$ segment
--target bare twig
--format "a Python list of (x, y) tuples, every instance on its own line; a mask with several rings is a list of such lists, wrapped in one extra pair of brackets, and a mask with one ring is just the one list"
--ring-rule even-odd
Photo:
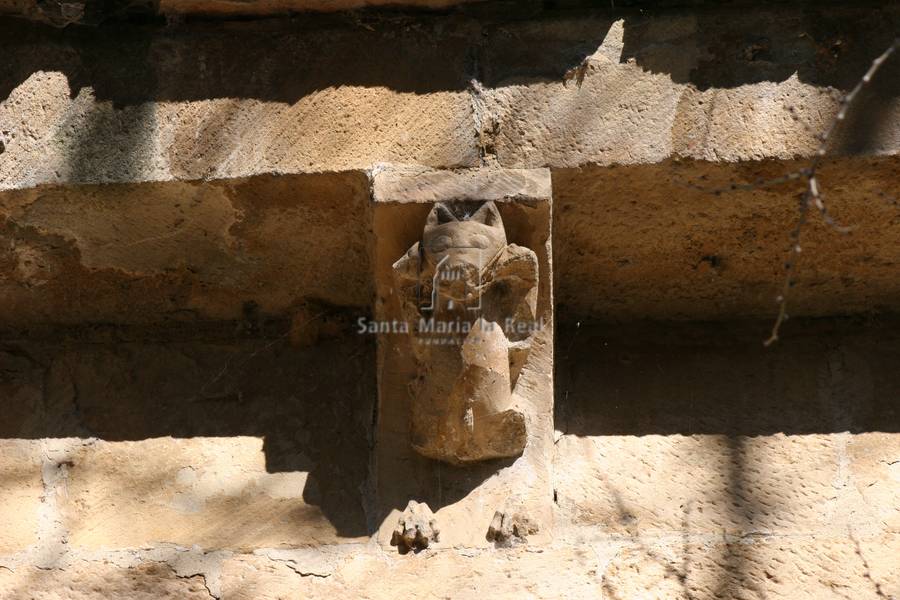
[(807, 223), (809, 208), (815, 207), (825, 223), (840, 233), (848, 233), (853, 228), (839, 225), (830, 215), (818, 182), (818, 171), (826, 155), (829, 143), (861, 92), (872, 80), (884, 64), (900, 47), (900, 37), (897, 37), (885, 51), (874, 60), (867, 71), (851, 91), (842, 98), (836, 115), (820, 138), (820, 144), (809, 166), (800, 172), (802, 177), (806, 182), (806, 189), (800, 202), (798, 222), (791, 235), (791, 246), (785, 266), (786, 275), (780, 294), (776, 299), (779, 306), (779, 311), (769, 337), (764, 343), (766, 347), (778, 341), (781, 326), (787, 318), (787, 295), (794, 282), (794, 275), (801, 251), (800, 238), (803, 226)]
[(794, 284), (793, 274), (802, 249), (800, 245), (802, 230), (807, 220), (809, 205), (809, 190), (800, 199), (798, 222), (791, 234), (791, 247), (785, 266), (786, 275), (779, 295), (776, 300), (780, 307), (770, 336), (763, 344), (768, 346), (777, 341), (780, 328), (783, 322), (788, 319), (786, 298), (789, 290)]
[(750, 183), (731, 183), (727, 186), (715, 188), (702, 186), (689, 182), (681, 184), (697, 191), (717, 195), (737, 191), (752, 191), (763, 188), (779, 186), (789, 182), (801, 180), (804, 176), (804, 170), (799, 170), (774, 178), (759, 178)]

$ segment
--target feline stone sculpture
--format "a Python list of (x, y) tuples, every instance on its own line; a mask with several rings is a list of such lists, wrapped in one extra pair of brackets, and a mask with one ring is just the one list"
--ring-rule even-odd
[(538, 260), (533, 250), (508, 243), (499, 211), (494, 203), (436, 203), (428, 216), (421, 240), (393, 265), (405, 317), (409, 323), (419, 374), (412, 387), (411, 441), (415, 450), (425, 456), (454, 464), (521, 455), (526, 442), (526, 415), (516, 406), (514, 390), (517, 377), (529, 351), (531, 334), (541, 325), (535, 322), (538, 284)]

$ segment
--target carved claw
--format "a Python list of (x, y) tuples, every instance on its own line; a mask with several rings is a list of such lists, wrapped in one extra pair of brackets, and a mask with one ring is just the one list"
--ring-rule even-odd
[(486, 538), (498, 547), (510, 547), (516, 544), (525, 543), (528, 535), (537, 533), (539, 529), (537, 525), (526, 516), (519, 513), (508, 513), (496, 511), (488, 530)]
[(396, 546), (401, 554), (405, 554), (410, 551), (419, 552), (429, 547), (431, 543), (439, 541), (440, 532), (437, 526), (435, 517), (428, 505), (411, 500), (403, 514), (400, 518), (392, 536), (391, 545)]

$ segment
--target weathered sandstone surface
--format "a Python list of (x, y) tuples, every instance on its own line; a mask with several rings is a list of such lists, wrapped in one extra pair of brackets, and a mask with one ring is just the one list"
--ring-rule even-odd
[[(803, 182), (765, 183), (809, 167), (840, 100), (900, 30), (900, 9), (888, 3), (764, 4), (624, 1), (587, 10), (580, 2), (506, 3), (403, 2), (407, 9), (268, 18), (283, 13), (358, 8), (383, 2), (172, 0), (124, 8), (149, 17), (118, 21), (113, 3), (0, 0), (0, 12), (36, 19), (0, 19), (0, 600), (381, 598), (880, 599), (900, 597), (900, 384), (898, 191), (900, 187), (900, 55), (866, 88), (829, 145), (818, 179), (832, 217), (853, 230), (841, 234), (813, 211), (799, 241), (802, 250), (780, 343), (763, 349), (783, 281)], [(395, 302), (391, 266), (421, 239), (432, 202), (495, 201), (509, 242), (532, 250), (538, 262), (537, 307), (552, 322), (521, 363), (493, 370), (511, 383), (518, 368), (529, 438), (503, 459), (466, 467), (429, 461), (410, 449), (405, 403), (416, 375), (401, 348), (358, 328)], [(414, 542), (403, 556), (388, 541), (401, 523)], [(224, 15), (267, 18), (212, 21)]]
[[(503, 167), (576, 167), (585, 165), (650, 164), (674, 157), (721, 162), (809, 157), (819, 145), (816, 135), (836, 112), (841, 91), (849, 90), (896, 35), (900, 9), (889, 7), (846, 6), (827, 9), (773, 8), (646, 14), (626, 11), (616, 17), (562, 12), (527, 21), (426, 16), (386, 18), (360, 24), (316, 20), (204, 23), (168, 27), (122, 24), (95, 29), (61, 30), (9, 20), (3, 21), (4, 54), (0, 76), (0, 132), (5, 149), (0, 167), (0, 189), (17, 189), (44, 184), (196, 180), (370, 168), (379, 162), (416, 163), (445, 169), (496, 162)], [(886, 66), (833, 144), (837, 154), (895, 155), (899, 147), (896, 62)]]
[[(95, 598), (124, 597), (305, 598), (343, 594), (368, 597), (477, 597), (489, 590), (508, 598), (609, 597), (713, 598), (717, 596), (787, 598), (889, 597), (896, 594), (900, 524), (900, 416), (893, 400), (899, 377), (894, 366), (900, 350), (894, 321), (798, 322), (800, 332), (773, 351), (760, 348), (756, 324), (588, 326), (562, 330), (552, 473), (554, 524), (552, 541), (504, 548), (433, 543), (423, 554), (393, 555), (369, 539), (366, 518), (375, 510), (366, 491), (367, 449), (371, 353), (347, 363), (358, 337), (321, 343), (314, 350), (257, 340), (240, 349), (228, 344), (112, 343), (93, 333), (70, 331), (68, 348), (33, 342), (16, 344), (18, 354), (4, 354), (4, 398), (32, 398), (32, 409), (3, 422), (4, 453), (4, 526), (0, 559), (0, 598)], [(440, 524), (442, 537), (472, 526), (473, 515), (446, 511)], [(321, 366), (339, 361), (345, 366), (340, 375)], [(234, 357), (222, 378), (203, 388)]]
[[(435, 167), (550, 167), (553, 176), (558, 298), (564, 314), (613, 318), (716, 318), (769, 315), (780, 287), (784, 257), (797, 216), (798, 184), (731, 189), (803, 169), (820, 144), (816, 136), (838, 109), (838, 101), (894, 36), (899, 13), (895, 6), (830, 8), (629, 12), (614, 17), (558, 11), (530, 20), (477, 19), (463, 15), (373, 17), (361, 23), (306, 17), (293, 21), (198, 23), (168, 26), (130, 24), (59, 31), (25, 22), (3, 21), (4, 56), (0, 66), (0, 200), (3, 238), (14, 250), (2, 260), (1, 319), (5, 324), (154, 321), (173, 318), (234, 319), (251, 302), (266, 313), (289, 317), (307, 298), (344, 307), (371, 304), (367, 173), (385, 162)], [(900, 141), (896, 60), (888, 63), (837, 133), (819, 177), (831, 212), (854, 231), (842, 236), (813, 217), (805, 235), (791, 314), (823, 315), (897, 307), (894, 215)]]

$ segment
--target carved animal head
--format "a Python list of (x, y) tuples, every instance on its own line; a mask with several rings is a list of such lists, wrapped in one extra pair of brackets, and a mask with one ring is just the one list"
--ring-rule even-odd
[(500, 214), (494, 202), (490, 201), (483, 204), (470, 214), (474, 207), (469, 203), (436, 203), (428, 216), (423, 234), (422, 247), (425, 260), (434, 267), (443, 261), (442, 268), (463, 267), (485, 267), (507, 244), (506, 234)]

